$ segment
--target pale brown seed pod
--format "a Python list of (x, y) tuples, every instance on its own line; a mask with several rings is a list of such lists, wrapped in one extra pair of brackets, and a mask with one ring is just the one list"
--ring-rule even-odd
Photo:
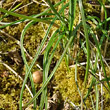
[(34, 83), (40, 84), (41, 82), (42, 84), (43, 75), (41, 71), (36, 71), (34, 72), (33, 73), (33, 79)]

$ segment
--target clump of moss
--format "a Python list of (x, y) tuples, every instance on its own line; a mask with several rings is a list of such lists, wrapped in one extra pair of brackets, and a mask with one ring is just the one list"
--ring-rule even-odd
[(7, 94), (3, 95), (5, 94), (0, 94), (0, 110), (6, 110), (4, 109), (11, 110), (17, 110), (17, 105), (15, 104), (16, 102), (17, 101), (13, 100), (12, 96), (9, 95), (11, 94)]
[(100, 11), (100, 7), (99, 6), (95, 6), (95, 9), (93, 6), (91, 2), (96, 2), (96, 5), (98, 1), (95, 0), (95, 1), (84, 0), (83, 3), (85, 12), (87, 13), (85, 14), (95, 14), (93, 15), (97, 14), (101, 14), (99, 13)]
[[(76, 105), (79, 105), (81, 102), (81, 97), (78, 91), (78, 90), (75, 80), (75, 68), (70, 68), (68, 72), (68, 67), (67, 69), (65, 61), (62, 61), (62, 62), (57, 70), (55, 74), (54, 81), (55, 85), (56, 83), (55, 91), (59, 91), (61, 95), (63, 101), (68, 100), (72, 102)], [(83, 98), (85, 97), (88, 91), (88, 89), (86, 89), (84, 91), (84, 77), (85, 73), (84, 69), (83, 69), (80, 67), (78, 67), (77, 70), (77, 80), (79, 87), (79, 88), (82, 93), (83, 90)], [(104, 93), (103, 95), (104, 97), (104, 106), (105, 104), (104, 109), (108, 110), (106, 109), (109, 108), (110, 103), (109, 99), (110, 95), (109, 95), (108, 91), (105, 90), (105, 88), (103, 89)], [(92, 110), (92, 104), (91, 100), (90, 95), (89, 95), (85, 101), (86, 106), (87, 108), (91, 108)], [(93, 90), (95, 89), (92, 89), (91, 92), (92, 93), (90, 93), (93, 99), (94, 104), (96, 99), (95, 93), (96, 92), (92, 91)], [(90, 87), (91, 79), (91, 75), (89, 75), (88, 78), (89, 79), (87, 85), (87, 87), (85, 88), (89, 88)], [(99, 94), (99, 104), (100, 102), (100, 97), (101, 97)], [(93, 87), (92, 88), (95, 88), (93, 84)], [(99, 89), (100, 91), (100, 87), (98, 87)], [(100, 104), (99, 107), (100, 109)]]
[[(59, 90), (62, 96), (63, 100), (66, 100), (67, 99), (73, 102), (75, 103), (73, 104), (79, 105), (79, 104), (81, 100), (80, 95), (79, 95), (77, 87), (75, 81), (75, 70), (74, 68), (70, 68), (68, 72), (68, 70), (64, 61), (63, 60), (56, 72), (55, 76), (56, 90)], [(77, 77), (78, 75), (78, 84), (80, 89), (84, 88), (83, 87), (84, 69), (83, 71), (83, 69), (79, 67), (78, 70)]]
[(5, 32), (7, 33), (18, 40), (20, 39), (21, 33), (23, 29), (26, 24), (27, 23), (20, 23), (20, 24), (13, 26), (9, 27), (11, 26), (6, 27)]
[(38, 48), (42, 40), (45, 35), (45, 33), (42, 27), (41, 23), (38, 23), (38, 24), (31, 26), (26, 33), (25, 40), (24, 38), (25, 47), (31, 56), (34, 56), (37, 51)]
[[(5, 72), (1, 72), (0, 75), (0, 85), (1, 83), (0, 90), (0, 103), (1, 101), (0, 105), (0, 109), (1, 108), (3, 109), (8, 108), (8, 110), (12, 110), (12, 109), (16, 110), (18, 109), (19, 101), (19, 95), (21, 90), (22, 82), (20, 79), (13, 74), (9, 73), (9, 72), (8, 70), (6, 75)], [(27, 103), (27, 101), (29, 101), (31, 97), (28, 91), (27, 90), (26, 88), (23, 93), (23, 103)]]

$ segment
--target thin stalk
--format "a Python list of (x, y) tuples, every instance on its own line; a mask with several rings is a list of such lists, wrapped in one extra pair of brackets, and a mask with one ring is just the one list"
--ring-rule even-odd
[[(6, 10), (2, 8), (0, 8), (0, 11), (8, 14), (16, 17), (20, 17), (25, 19), (32, 20), (36, 22), (42, 22), (47, 24), (51, 24), (51, 21), (44, 20), (39, 18), (33, 18), (33, 17), (20, 14), (9, 11)], [(58, 27), (60, 26), (55, 23), (52, 25), (58, 28), (60, 28)]]
[[(19, 4), (10, 10), (10, 11), (14, 11), (15, 10), (21, 5), (23, 4), (21, 3), (19, 3)], [(4, 18), (8, 16), (9, 14), (6, 13), (3, 17), (0, 18), (0, 21)]]
[(49, 1), (51, 0), (46, 0), (46, 1), (49, 5), (51, 9), (56, 15), (59, 19), (60, 20), (66, 25), (67, 24), (65, 20), (63, 19), (62, 18), (60, 15), (53, 6), (51, 2)]
[[(48, 64), (49, 66), (48, 61), (48, 57), (50, 60), (49, 56), (49, 52), (52, 45), (54, 43), (58, 36), (56, 37), (57, 32), (58, 33), (58, 30), (56, 31), (55, 32), (52, 36), (49, 42), (48, 43), (44, 56), (43, 63), (43, 84), (47, 79), (48, 77), (49, 67)], [(47, 103), (47, 86), (42, 93), (40, 104), (40, 110), (42, 110), (44, 106), (44, 102), (45, 104), (45, 110), (47, 109), (47, 105), (46, 107)], [(47, 66), (48, 66), (48, 67), (47, 68)], [(44, 97), (45, 97), (45, 98), (44, 99)]]
[(93, 100), (91, 93), (90, 92), (90, 97), (92, 104), (92, 106), (93, 110), (95, 110), (95, 108)]
[(98, 51), (101, 63), (102, 68), (104, 73), (105, 78), (107, 79), (107, 84), (110, 91), (110, 85), (107, 77), (106, 72), (102, 58), (102, 57), (99, 45), (95, 35), (94, 36), (93, 32), (91, 32), (92, 35), (94, 40), (97, 47), (97, 51)]
[[(26, 21), (28, 21), (28, 20), (23, 18), (23, 19), (18, 20), (10, 23), (3, 26), (0, 26), (0, 30), (1, 29), (14, 24)], [(46, 14), (47, 12), (51, 10), (51, 8), (48, 9), (44, 11), (39, 14), (35, 15), (30, 16), (35, 18), (38, 17), (39, 17)], [(54, 7), (58, 6), (59, 5), (65, 1), (66, 0), (61, 0), (61, 1), (54, 5)]]
[[(31, 22), (27, 24), (27, 25), (23, 30), (21, 34), (21, 38), (20, 41), (21, 45), (21, 49), (22, 57), (26, 67), (26, 75), (29, 69), (29, 67), (26, 60), (26, 57), (23, 46), (23, 41), (26, 30), (35, 22)], [(36, 91), (35, 89), (33, 80), (31, 72), (30, 71), (29, 77), (31, 82), (32, 92), (33, 90), (33, 95), (35, 95)], [(36, 99), (34, 102), (34, 110), (36, 110)], [(22, 102), (22, 101), (21, 100), (21, 102)]]
[(76, 1), (78, 0), (69, 0), (69, 22), (70, 20), (69, 27), (69, 31), (72, 32), (74, 23), (75, 16), (76, 6)]
[(99, 98), (99, 91), (97, 85), (95, 86), (96, 94), (96, 110), (98, 110), (98, 106)]
[(79, 0), (79, 5), (81, 13), (82, 21), (82, 25), (83, 23), (85, 37), (86, 41), (87, 55), (87, 61), (86, 70), (84, 82), (85, 88), (86, 86), (86, 84), (88, 76), (89, 69), (90, 59), (90, 53), (89, 42), (89, 38), (88, 33), (87, 26), (85, 18), (84, 11), (82, 3), (82, 0)]

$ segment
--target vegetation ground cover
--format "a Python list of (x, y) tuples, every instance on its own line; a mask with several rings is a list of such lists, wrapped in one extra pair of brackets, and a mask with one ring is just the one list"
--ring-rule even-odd
[[(5, 110), (20, 110), (24, 109), (29, 110), (37, 110), (35, 109), (44, 110), (72, 110), (76, 109), (81, 110), (109, 110), (110, 106), (109, 95), (110, 97), (110, 86), (109, 82), (110, 78), (110, 57), (109, 59), (110, 53), (109, 49), (110, 45), (110, 40), (109, 36), (110, 32), (110, 24), (109, 26), (110, 18), (110, 5), (110, 0), (82, 0), (43, 0), (1, 0), (0, 3), (0, 85), (0, 109)], [(41, 83), (35, 83), (33, 80), (33, 73), (36, 71), (42, 73), (42, 79)]]

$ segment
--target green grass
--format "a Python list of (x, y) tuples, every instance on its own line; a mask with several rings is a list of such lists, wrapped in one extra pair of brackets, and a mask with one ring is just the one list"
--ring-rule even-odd
[[(105, 89), (110, 93), (110, 86), (109, 81), (110, 79), (107, 74), (106, 71), (102, 52), (105, 38), (109, 39), (109, 37), (107, 27), (107, 23), (110, 19), (108, 16), (107, 18), (107, 13), (105, 7), (104, 8), (105, 16), (104, 14), (105, 19), (101, 22), (100, 18), (96, 16), (88, 15), (87, 14), (84, 9), (83, 5), (82, 0), (76, 1), (78, 0), (71, 0), (67, 3), (64, 2), (67, 0), (62, 0), (55, 5), (52, 4), (50, 0), (45, 1), (47, 2), (50, 7), (46, 10), (45, 11), (35, 15), (28, 16), (12, 12), (22, 4), (19, 4), (15, 7), (12, 10), (8, 11), (2, 8), (0, 8), (1, 13), (2, 12), (6, 14), (4, 16), (0, 18), (0, 20), (2, 20), (10, 15), (14, 17), (18, 17), (20, 19), (19, 20), (7, 23), (6, 25), (1, 24), (0, 29), (3, 29), (7, 27), (7, 26), (11, 26), (16, 24), (20, 24), (21, 22), (25, 22), (27, 23), (22, 31), (20, 39), (20, 47), (22, 56), (26, 70), (25, 71), (25, 77), (22, 86), (21, 90), (20, 95), (19, 109), (22, 110), (22, 109), (27, 107), (32, 103), (34, 103), (34, 110), (36, 110), (36, 106), (38, 105), (39, 107), (39, 110), (43, 110), (44, 107), (47, 110), (48, 100), (48, 90), (47, 86), (50, 81), (54, 75), (59, 66), (63, 59), (64, 57), (66, 62), (68, 70), (69, 72), (69, 64), (70, 60), (74, 60), (76, 62), (75, 65), (75, 80), (77, 87), (79, 95), (83, 98), (84, 105), (80, 105), (82, 106), (86, 108), (87, 108), (86, 103), (87, 98), (91, 98), (91, 104), (94, 109), (98, 110), (100, 106), (99, 103), (100, 96), (99, 95), (99, 91), (101, 91), (99, 88), (99, 84), (102, 84)], [(25, 53), (26, 54), (24, 50), (24, 38), (26, 33), (29, 28), (37, 22), (41, 22), (49, 25), (48, 30), (47, 28), (46, 33), (42, 40), (38, 49), (30, 65), (28, 63), (28, 59), (27, 61)], [(36, 93), (35, 85), (33, 81), (32, 75), (31, 71), (41, 52), (45, 43), (46, 43), (47, 39), (47, 38), (53, 27), (57, 28), (55, 32), (52, 34), (44, 52), (43, 61), (43, 79), (42, 86)], [(24, 105), (23, 104), (23, 92), (28, 78), (30, 79), (33, 96), (29, 102)], [(81, 45), (79, 50), (75, 59), (71, 58), (73, 57), (70, 53), (69, 51), (74, 47), (75, 43), (75, 39), (79, 39), (77, 37), (77, 33), (79, 29), (80, 27), (80, 34), (82, 31), (83, 35), (83, 38), (80, 38), (79, 43)], [(83, 90), (81, 93), (81, 91), (78, 84), (77, 74), (77, 68), (78, 64), (85, 69), (84, 83)], [(63, 50), (59, 59), (53, 69), (51, 73), (49, 75), (50, 66), (53, 60), (56, 51), (59, 44), (63, 44), (62, 46), (62, 50)], [(81, 54), (81, 50), (83, 50), (85, 55), (86, 63), (86, 67), (80, 63), (79, 58)], [(100, 80), (98, 75), (96, 73), (100, 72), (100, 70), (98, 70), (97, 65), (100, 65), (103, 71), (104, 75), (104, 79)], [(76, 8), (78, 8), (80, 13), (81, 18), (78, 24), (75, 20), (76, 17)], [(95, 98), (96, 100), (95, 105), (91, 93), (92, 89), (96, 90)], [(69, 7), (68, 12), (68, 19), (65, 15), (65, 11), (67, 7)], [(40, 105), (37, 104), (37, 100), (40, 95), (41, 95), (40, 101)], [(90, 82), (90, 84), (88, 84), (89, 78), (87, 77), (91, 75), (92, 76)], [(90, 24), (89, 23), (90, 20), (95, 26), (95, 28)], [(105, 6), (101, 0), (100, 1), (101, 6)], [(60, 4), (60, 9), (58, 12), (57, 8)], [(86, 93), (85, 94), (85, 96), (81, 96), (82, 93), (82, 92)], [(40, 17), (44, 15), (48, 16), (43, 18)], [(101, 34), (97, 34), (99, 30)], [(60, 21), (59, 24), (55, 22)], [(94, 56), (92, 56), (92, 51), (94, 54)], [(94, 63), (92, 63), (93, 61), (94, 59)], [(88, 89), (87, 91), (87, 87), (88, 85)], [(103, 27), (104, 24), (104, 29)], [(53, 46), (54, 43), (54, 48)]]

